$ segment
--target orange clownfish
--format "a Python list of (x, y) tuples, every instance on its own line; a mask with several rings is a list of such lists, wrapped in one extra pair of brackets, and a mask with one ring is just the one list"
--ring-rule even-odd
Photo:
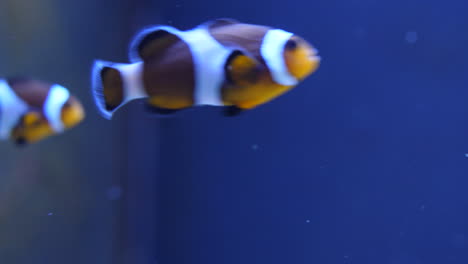
[(11, 139), (18, 145), (22, 145), (36, 142), (54, 134), (60, 133), (69, 128), (73, 127), (83, 120), (84, 116), (84, 111), (81, 103), (62, 86), (32, 79), (22, 78), (8, 78), (4, 79), (0, 79), (0, 139)]
[(227, 115), (234, 115), (270, 101), (294, 87), (318, 68), (320, 60), (316, 49), (302, 38), (289, 32), (265, 26), (247, 24), (228, 19), (219, 19), (204, 24), (187, 31), (182, 31), (170, 26), (160, 26), (150, 27), (137, 34), (130, 46), (130, 64), (115, 63), (99, 60), (95, 62), (92, 74), (92, 89), (95, 102), (100, 112), (105, 118), (110, 119), (115, 111), (129, 101), (140, 98), (147, 98), (149, 107), (159, 114), (169, 114), (179, 110), (201, 105), (225, 106)]

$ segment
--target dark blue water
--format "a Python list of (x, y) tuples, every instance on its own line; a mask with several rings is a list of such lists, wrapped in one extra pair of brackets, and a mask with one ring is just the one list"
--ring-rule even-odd
[[(55, 137), (24, 150), (17, 150), (5, 141), (0, 152), (0, 263), (197, 264), (433, 264), (468, 264), (468, 99), (468, 34), (468, 4), (463, 1), (376, 1), (372, 0), (286, 1), (144, 1), (79, 1), (67, 3), (59, 1), (6, 0), (0, 4), (0, 58), (0, 75), (23, 73), (62, 83), (83, 100), (88, 112), (88, 119), (79, 127), (59, 137)], [(103, 120), (95, 110), (89, 95), (89, 71), (94, 58), (125, 62), (128, 42), (133, 34), (147, 24), (170, 24), (184, 30), (217, 17), (231, 17), (244, 22), (274, 26), (299, 34), (316, 46), (322, 58), (320, 69), (289, 93), (263, 106), (234, 118), (224, 118), (216, 108), (200, 108), (169, 119), (159, 119), (144, 114), (142, 104), (135, 103), (117, 113), (114, 121)]]

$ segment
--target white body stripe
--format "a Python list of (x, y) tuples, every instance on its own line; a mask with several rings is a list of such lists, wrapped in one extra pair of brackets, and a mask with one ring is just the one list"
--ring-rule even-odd
[(8, 139), (13, 128), (13, 127), (17, 125), (21, 117), (27, 112), (28, 108), (27, 104), (20, 98), (19, 98), (4, 79), (0, 79), (0, 139)]
[(283, 30), (277, 29), (272, 29), (267, 32), (262, 42), (260, 52), (267, 65), (270, 70), (273, 79), (276, 83), (289, 86), (295, 85), (299, 82), (295, 77), (291, 75), (287, 68), (286, 64), (284, 60), (284, 48), (287, 41), (294, 35), (291, 33)]
[(201, 26), (189, 31), (183, 32), (178, 35), (187, 43), (191, 50), (194, 63), (195, 75), (195, 92), (194, 97), (195, 101), (195, 105), (209, 105), (222, 106), (223, 104), (221, 96), (221, 87), (224, 81), (224, 65), (232, 51), (232, 50), (223, 46), (211, 36), (206, 26)]
[(188, 31), (181, 31), (175, 28), (168, 26), (158, 26), (147, 29), (143, 31), (135, 38), (130, 47), (130, 59), (132, 62), (141, 61), (137, 53), (137, 46), (145, 36), (159, 30), (166, 31), (177, 36), (185, 42), (189, 47), (193, 58), (195, 79), (194, 96), (195, 105), (208, 105), (223, 106), (220, 90), (224, 80), (224, 64), (231, 53), (232, 49), (226, 48), (213, 38), (208, 30), (207, 26), (203, 25)]
[(43, 111), (52, 129), (57, 133), (64, 131), (64, 127), (61, 116), (63, 106), (69, 99), (70, 95), (68, 90), (62, 86), (56, 84), (51, 86), (43, 107)]
[(123, 83), (124, 100), (121, 105), (125, 104), (127, 102), (135, 99), (147, 97), (147, 94), (144, 88), (143, 83), (142, 72), (143, 68), (143, 64), (141, 61), (136, 63), (128, 64), (113, 64), (112, 67), (120, 71)]
[[(92, 88), (94, 101), (100, 112), (105, 118), (110, 119), (115, 111), (116, 111), (126, 103), (134, 99), (148, 97), (143, 86), (143, 81), (142, 74), (143, 64), (141, 61), (130, 64), (116, 63), (99, 60), (95, 62), (92, 74)], [(124, 97), (122, 103), (117, 107), (111, 111), (107, 110), (105, 106), (101, 76), (100, 75), (104, 67), (115, 69), (119, 71), (122, 78), (123, 85), (122, 90), (123, 88)]]

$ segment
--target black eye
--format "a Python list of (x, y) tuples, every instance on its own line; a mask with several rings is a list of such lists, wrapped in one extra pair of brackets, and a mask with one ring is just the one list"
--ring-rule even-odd
[(292, 50), (296, 49), (298, 45), (297, 41), (293, 40), (288, 40), (285, 46), (285, 48), (288, 50)]

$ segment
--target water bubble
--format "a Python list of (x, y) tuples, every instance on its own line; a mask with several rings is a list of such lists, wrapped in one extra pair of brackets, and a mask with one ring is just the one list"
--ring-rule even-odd
[(254, 149), (254, 151), (258, 150), (259, 146), (257, 144), (253, 144), (251, 147), (253, 151)]
[(46, 215), (51, 216), (53, 215), (53, 212), (50, 212)]
[(121, 187), (117, 186), (111, 186), (107, 191), (107, 198), (112, 201), (120, 199), (121, 195), (122, 195), (122, 191)]
[(356, 29), (355, 27), (353, 34), (354, 32), (355, 37), (359, 38), (363, 38), (365, 37), (367, 33), (365, 28), (361, 27), (357, 27)]
[(464, 234), (460, 233), (453, 235), (451, 241), (452, 245), (456, 248), (460, 248), (460, 249), (465, 247), (465, 241), (466, 239)]
[(421, 204), (419, 207), (419, 209), (422, 213), (423, 212), (426, 210), (426, 205), (425, 204)]
[(411, 44), (413, 44), (418, 40), (418, 36), (417, 32), (413, 31), (408, 31), (407, 33), (406, 31), (405, 37), (406, 41)]
[(309, 223), (311, 222), (309, 219), (305, 219), (307, 220), (304, 222)]

